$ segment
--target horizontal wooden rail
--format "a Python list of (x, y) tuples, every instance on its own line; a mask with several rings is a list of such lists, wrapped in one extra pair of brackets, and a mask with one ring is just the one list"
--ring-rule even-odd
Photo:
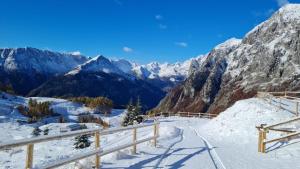
[(207, 113), (203, 113), (187, 112), (178, 112), (176, 113), (171, 112), (167, 113), (156, 113), (155, 116), (164, 116), (168, 117), (172, 116), (187, 117), (192, 117), (207, 118), (213, 118), (219, 115), (217, 114)]
[(279, 129), (269, 128), (268, 130), (281, 132), (290, 133), (294, 133), (297, 131), (284, 129)]
[(278, 126), (282, 125), (296, 121), (300, 120), (300, 117), (296, 117), (296, 118), (291, 119), (274, 124), (265, 126), (264, 125), (263, 129), (268, 129)]
[(300, 132), (294, 132), (296, 133), (292, 133), (281, 137), (269, 140), (264, 141), (265, 144), (273, 142), (278, 141), (289, 138), (299, 135), (300, 135)]
[(104, 150), (99, 149), (93, 150), (88, 152), (82, 153), (79, 155), (74, 156), (69, 158), (60, 160), (56, 162), (54, 162), (50, 164), (37, 167), (39, 169), (50, 169), (62, 166), (79, 160), (96, 155), (97, 153), (100, 157), (117, 151), (118, 151), (132, 146), (136, 144), (140, 144), (145, 142), (150, 141), (158, 137), (153, 137), (155, 136), (151, 137), (137, 141), (133, 143), (129, 143), (124, 145), (118, 146), (108, 150), (102, 151)]
[[(290, 96), (274, 96), (275, 98), (280, 99), (286, 100), (290, 102), (294, 102), (295, 103), (300, 102), (300, 100), (299, 101), (294, 99), (290, 99), (288, 97)], [(300, 99), (300, 98), (297, 98), (299, 99)]]

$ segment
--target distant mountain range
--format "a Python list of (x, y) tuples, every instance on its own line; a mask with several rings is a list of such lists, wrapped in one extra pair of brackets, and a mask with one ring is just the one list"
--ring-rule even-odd
[(242, 39), (231, 39), (217, 46), (209, 53), (201, 59), (201, 63), (193, 67), (189, 76), (182, 85), (176, 87), (162, 100), (157, 109), (161, 111), (170, 112), (186, 111), (193, 112), (197, 112), (220, 113), (233, 104), (235, 101), (252, 97), (256, 95), (257, 91), (273, 91), (300, 90), (300, 4), (289, 4), (278, 10), (271, 18), (257, 26), (252, 30)]
[(37, 49), (28, 47), (24, 48), (12, 48), (0, 49), (0, 80), (1, 86), (10, 86), (16, 94), (32, 96), (49, 96), (62, 97), (85, 96), (107, 96), (115, 101), (116, 106), (124, 106), (131, 98), (134, 100), (141, 96), (144, 107), (148, 109), (154, 107), (165, 94), (167, 90), (182, 82), (187, 77), (190, 64), (198, 59), (194, 58), (183, 63), (167, 64), (168, 63), (160, 64), (156, 62), (144, 65), (139, 65), (123, 59), (117, 60), (112, 60), (100, 55), (90, 59), (84, 56)]

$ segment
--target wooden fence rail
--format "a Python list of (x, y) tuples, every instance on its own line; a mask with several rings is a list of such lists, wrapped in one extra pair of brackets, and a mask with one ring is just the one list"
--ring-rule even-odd
[[(277, 106), (282, 109), (289, 111), (293, 113), (295, 113), (296, 116), (299, 116), (299, 110), (300, 98), (298, 97), (288, 96), (288, 94), (293, 93), (299, 93), (300, 95), (300, 92), (291, 92), (288, 91), (284, 92), (258, 92), (257, 96), (260, 97), (267, 99), (268, 99), (270, 104), (273, 104), (273, 98), (279, 99), (278, 100), (278, 105), (274, 104)], [(295, 105), (294, 108), (295, 106), (294, 110), (289, 109), (284, 107), (283, 105), (283, 101), (286, 101), (291, 103)], [(282, 94), (282, 96), (277, 96), (272, 94), (278, 94), (278, 93)]]
[(213, 118), (217, 116), (218, 116), (218, 114), (206, 113), (202, 113), (186, 112), (178, 112), (176, 113), (170, 112), (166, 113), (156, 113), (155, 116), (162, 116), (169, 117), (173, 116), (184, 117), (190, 117), (205, 118)]
[[(157, 139), (159, 136), (159, 122), (153, 122), (155, 123), (143, 124), (119, 128), (107, 129), (103, 130), (97, 129), (88, 129), (59, 134), (54, 135), (42, 136), (33, 138), (17, 140), (4, 143), (0, 143), (0, 150), (6, 149), (23, 146), (27, 146), (27, 153), (26, 160), (25, 169), (32, 169), (33, 165), (34, 144), (39, 143), (46, 142), (54, 140), (58, 140), (64, 138), (82, 135), (95, 135), (95, 150), (89, 151), (85, 153), (81, 153), (80, 155), (76, 155), (67, 159), (59, 160), (47, 165), (35, 167), (35, 168), (40, 169), (45, 169), (58, 167), (78, 160), (93, 156), (95, 156), (95, 167), (100, 169), (100, 157), (110, 153), (133, 146), (133, 153), (136, 153), (136, 145), (149, 141), (153, 140), (154, 147), (157, 143)], [(100, 136), (112, 134), (118, 132), (127, 131), (129, 130), (133, 130), (133, 142), (123, 145), (107, 150), (103, 151), (100, 146)], [(153, 137), (146, 138), (141, 140), (137, 140), (137, 129), (142, 128), (149, 127), (154, 126), (154, 133)]]

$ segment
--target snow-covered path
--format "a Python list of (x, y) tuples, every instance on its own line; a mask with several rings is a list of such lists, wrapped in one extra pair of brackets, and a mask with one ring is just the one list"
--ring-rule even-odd
[(212, 154), (213, 147), (209, 146), (206, 141), (201, 138), (195, 128), (194, 129), (190, 123), (192, 123), (188, 120), (179, 126), (178, 127), (182, 130), (181, 135), (179, 140), (172, 144), (169, 150), (162, 157), (162, 159), (155, 168), (169, 168), (171, 169), (184, 167), (185, 168), (205, 168), (209, 169), (220, 168), (218, 162)]
[[(118, 160), (117, 163), (108, 163), (104, 162), (102, 168), (130, 168), (134, 169), (141, 168), (153, 169), (156, 168), (177, 169), (177, 168), (214, 169), (218, 168), (222, 169), (214, 157), (212, 150), (215, 147), (210, 147), (198, 134), (196, 130), (195, 126), (200, 126), (207, 123), (209, 120), (205, 119), (191, 118), (182, 118), (173, 117), (167, 118), (160, 119), (160, 137), (158, 140), (158, 146), (156, 149), (148, 144), (138, 146), (138, 154), (129, 158), (124, 159), (124, 158)], [(139, 135), (143, 137), (141, 132)]]

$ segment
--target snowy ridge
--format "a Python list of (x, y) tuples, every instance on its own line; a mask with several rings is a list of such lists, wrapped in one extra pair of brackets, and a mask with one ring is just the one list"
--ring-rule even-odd
[(177, 62), (173, 64), (167, 63), (150, 62), (149, 64), (141, 65), (122, 59), (109, 59), (102, 56), (98, 56), (93, 58), (89, 60), (85, 63), (78, 66), (74, 69), (65, 75), (72, 75), (76, 74), (80, 72), (97, 72), (99, 71), (107, 73), (113, 73), (118, 74), (124, 76), (129, 76), (133, 77), (134, 76), (138, 78), (145, 79), (155, 79), (166, 78), (171, 81), (175, 81), (178, 79), (183, 79), (187, 77), (191, 66), (196, 63), (198, 64), (204, 62), (203, 55), (202, 55), (192, 58), (181, 63)]
[(231, 38), (222, 43), (218, 45), (213, 49), (218, 50), (222, 50), (230, 48), (237, 46), (238, 46), (241, 42), (243, 40), (235, 38)]
[(34, 48), (27, 47), (25, 48), (18, 48), (14, 49), (10, 48), (0, 49), (0, 67), (6, 71), (33, 71), (48, 74), (63, 73), (68, 71), (72, 69), (78, 65), (83, 63), (87, 60), (84, 56), (78, 55), (68, 54), (36, 49)]
[(80, 72), (102, 72), (110, 74), (108, 73), (113, 73), (125, 76), (125, 73), (116, 66), (108, 59), (103, 56), (99, 55), (89, 60), (85, 63), (76, 67), (75, 69), (67, 73), (67, 75), (72, 75), (76, 74)]
[[(298, 26), (300, 23), (300, 4), (287, 4), (276, 12), (267, 20), (263, 22), (247, 33), (242, 42), (237, 49), (228, 56), (229, 65), (226, 74), (230, 74), (231, 77), (236, 77), (242, 73), (240, 72), (248, 72), (250, 75), (243, 75), (250, 80), (243, 82), (241, 86), (246, 86), (254, 82), (257, 76), (262, 77), (266, 76), (267, 72), (278, 78), (281, 78), (281, 81), (289, 79), (288, 75), (292, 74), (295, 75), (299, 74), (299, 64), (297, 64), (297, 56), (299, 52), (297, 50), (297, 34)], [(281, 77), (277, 77), (280, 75), (279, 70), (287, 73), (282, 73)], [(268, 84), (263, 84), (263, 86)]]
[(202, 60), (203, 55), (201, 55), (194, 58), (189, 59), (181, 63), (177, 62), (173, 64), (167, 63), (162, 63), (154, 62), (144, 65), (138, 65), (134, 67), (133, 68), (133, 72), (135, 72), (138, 77), (145, 78), (153, 79), (158, 78), (168, 78), (172, 81), (173, 80), (177, 80), (173, 77), (182, 77), (186, 78), (188, 75), (190, 67), (194, 64), (200, 60)]
[[(287, 4), (281, 8), (276, 12), (272, 15), (270, 19), (263, 22), (258, 25), (252, 29), (252, 30), (247, 33), (245, 37), (247, 37), (251, 34), (255, 32), (261, 28), (265, 27), (266, 24), (271, 21), (275, 21), (275, 20), (279, 22), (299, 22), (300, 18), (300, 4)], [(268, 25), (267, 27), (269, 27)], [(266, 27), (265, 29), (267, 29)]]

